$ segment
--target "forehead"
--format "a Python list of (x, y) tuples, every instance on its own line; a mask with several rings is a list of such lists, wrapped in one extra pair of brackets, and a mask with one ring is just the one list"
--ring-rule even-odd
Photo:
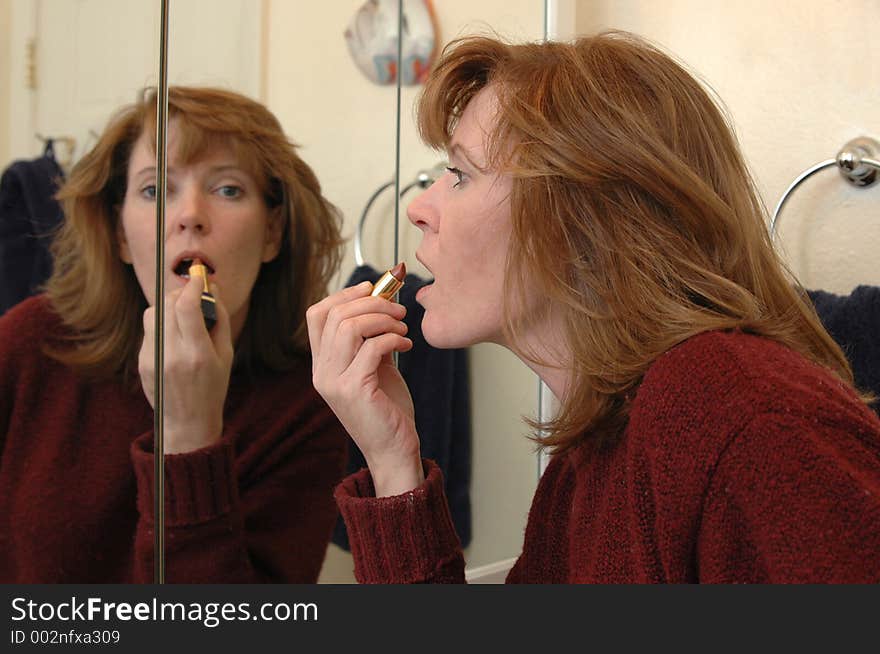
[(489, 85), (478, 92), (467, 104), (455, 128), (448, 148), (451, 155), (457, 149), (462, 149), (466, 155), (483, 165), (490, 145), (490, 137), (495, 126), (495, 120), (498, 107), (498, 98), (493, 86)]
[[(253, 153), (245, 146), (229, 135), (213, 134), (172, 117), (169, 122), (167, 136), (167, 154), (169, 166), (184, 167), (205, 163), (212, 163), (221, 160), (226, 165), (237, 166), (257, 179), (261, 179), (260, 168)], [(155, 136), (153, 132), (145, 129), (136, 142), (131, 153), (129, 165), (129, 173), (134, 173), (146, 166), (155, 166), (156, 157), (154, 144)]]

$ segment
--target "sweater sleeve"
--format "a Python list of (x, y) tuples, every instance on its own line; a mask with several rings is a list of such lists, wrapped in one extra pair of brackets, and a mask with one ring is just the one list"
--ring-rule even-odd
[(335, 496), (347, 528), (358, 582), (367, 584), (442, 583), (464, 583), (464, 561), (460, 543), (455, 531), (444, 492), (442, 474), (438, 466), (432, 460), (423, 460), (426, 480), (423, 485), (409, 492), (393, 497), (376, 498), (369, 470), (365, 469), (349, 476), (337, 487)]
[(697, 567), (700, 581), (710, 583), (861, 583), (880, 582), (880, 444), (873, 442), (870, 429), (860, 434), (843, 434), (823, 430), (823, 424), (787, 416), (758, 415), (744, 432), (733, 438), (719, 459), (708, 488), (697, 543)]
[[(187, 454), (165, 455), (165, 544), (166, 580), (170, 583), (316, 583), (337, 514), (332, 490), (342, 476), (347, 453), (347, 436), (324, 404), (310, 418), (299, 422), (299, 433), (260, 434), (259, 441), (266, 444), (256, 463), (238, 433), (226, 432), (217, 444)], [(154, 522), (154, 461), (151, 433), (145, 433), (133, 442), (131, 453), (137, 481), (139, 517), (136, 536), (135, 581), (149, 583), (153, 577)]]

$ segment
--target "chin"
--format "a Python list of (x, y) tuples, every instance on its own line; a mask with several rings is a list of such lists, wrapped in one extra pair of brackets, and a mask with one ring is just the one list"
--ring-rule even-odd
[(449, 349), (464, 348), (481, 342), (481, 339), (469, 338), (467, 333), (459, 327), (452, 325), (437, 324), (437, 322), (430, 319), (427, 312), (422, 322), (422, 333), (427, 343), (433, 347), (440, 349)]

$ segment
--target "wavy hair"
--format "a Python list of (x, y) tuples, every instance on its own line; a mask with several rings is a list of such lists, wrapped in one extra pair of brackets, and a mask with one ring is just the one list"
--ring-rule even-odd
[(523, 320), (514, 320), (511, 306), (531, 306), (526, 297), (536, 291), (548, 300), (527, 318), (537, 324), (551, 316), (562, 325), (572, 381), (556, 417), (544, 424), (528, 421), (548, 433), (540, 442), (557, 453), (588, 439), (597, 442), (623, 434), (633, 395), (651, 364), (663, 353), (692, 336), (709, 330), (738, 329), (771, 338), (793, 349), (852, 384), (852, 372), (843, 352), (826, 332), (801, 289), (772, 246), (765, 223), (766, 212), (719, 101), (679, 63), (646, 40), (627, 32), (611, 31), (573, 41), (511, 45), (489, 37), (467, 37), (448, 44), (427, 82), (418, 106), (418, 122), (423, 141), (436, 148), (447, 148), (460, 115), (476, 93), (490, 85), (498, 97), (496, 119), (486, 138), (490, 167), (513, 178), (510, 201), (513, 235), (506, 265), (505, 332), (516, 352), (530, 360), (548, 365), (522, 344)]
[[(269, 210), (270, 220), (283, 220), (283, 238), (279, 256), (262, 266), (251, 293), (247, 319), (236, 346), (236, 365), (253, 370), (287, 368), (308, 351), (305, 309), (326, 295), (329, 280), (339, 264), (341, 253), (341, 217), (337, 209), (323, 197), (317, 176), (297, 153), (297, 147), (287, 139), (278, 120), (265, 106), (235, 92), (220, 89), (176, 86), (168, 89), (168, 115), (178, 129), (180, 162), (186, 166), (219, 141), (230, 146), (243, 167), (254, 176)], [(67, 327), (63, 341), (48, 354), (77, 369), (100, 376), (137, 375), (137, 354), (143, 338), (142, 315), (148, 304), (131, 267), (120, 260), (116, 235), (127, 184), (129, 159), (136, 143), (143, 133), (156, 133), (156, 89), (144, 89), (139, 100), (115, 113), (94, 148), (76, 164), (57, 196), (64, 210), (65, 221), (53, 243), (54, 271), (45, 288), (52, 307)]]

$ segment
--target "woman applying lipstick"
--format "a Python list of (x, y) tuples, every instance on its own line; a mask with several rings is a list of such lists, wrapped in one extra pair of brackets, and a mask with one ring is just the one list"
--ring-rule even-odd
[[(241, 95), (222, 90), (171, 87), (169, 109), (164, 298), (155, 296), (156, 239), (155, 94), (121, 110), (111, 121), (93, 150), (74, 168), (60, 194), (67, 222), (54, 243), (55, 271), (45, 294), (22, 303), (0, 319), (0, 427), (2, 454), (0, 482), (0, 579), (6, 582), (151, 582), (153, 572), (153, 495), (154, 315), (156, 302), (164, 302), (166, 526), (166, 580), (172, 583), (316, 582), (337, 515), (331, 492), (347, 462), (347, 435), (311, 384), (304, 310), (323, 295), (339, 258), (339, 216), (322, 195), (317, 179), (265, 107)], [(205, 302), (215, 311), (213, 325), (202, 308)]]
[[(608, 33), (570, 43), (510, 45), (482, 37), (459, 40), (446, 50), (427, 81), (419, 106), (419, 126), (425, 142), (448, 152), (450, 171), (410, 205), (407, 216), (424, 234), (417, 256), (436, 280), (417, 297), (424, 307), (423, 334), (437, 348), (493, 342), (511, 349), (546, 382), (562, 406), (540, 442), (554, 454), (534, 496), (521, 555), (507, 579), (518, 583), (878, 582), (880, 574), (880, 423), (853, 387), (849, 363), (821, 325), (769, 243), (761, 205), (733, 135), (717, 105), (697, 81), (670, 57), (632, 34)], [(410, 398), (389, 360), (391, 352), (409, 349), (399, 305), (369, 296), (369, 287), (349, 287), (308, 309), (314, 382), (364, 454), (369, 469), (348, 477), (335, 491), (354, 551), (357, 578), (368, 583), (463, 582), (465, 562), (449, 518), (437, 465), (421, 459)]]

